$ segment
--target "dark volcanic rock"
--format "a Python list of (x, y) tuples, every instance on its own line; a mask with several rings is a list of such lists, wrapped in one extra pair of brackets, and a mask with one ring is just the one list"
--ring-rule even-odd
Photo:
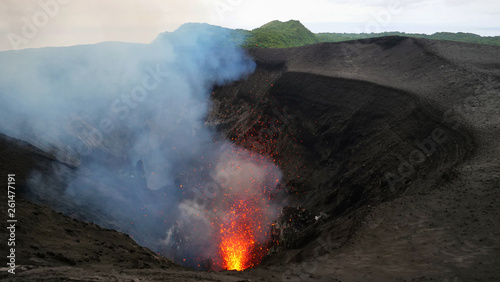
[[(293, 279), (328, 281), (342, 280), (353, 281), (405, 280), (494, 281), (500, 278), (498, 267), (499, 215), (500, 159), (500, 51), (498, 47), (397, 37), (389, 37), (339, 43), (324, 43), (289, 49), (248, 49), (258, 65), (256, 72), (244, 80), (214, 89), (212, 110), (205, 125), (215, 127), (237, 144), (266, 155), (282, 168), (284, 174), (283, 189), (287, 192), (289, 205), (284, 210), (274, 232), (281, 241), (259, 267), (240, 273), (203, 273), (187, 270), (139, 246), (126, 235), (67, 217), (22, 199), (18, 199), (19, 228), (17, 253), (19, 266), (16, 278), (22, 281), (39, 279), (122, 280), (204, 280), (237, 281), (243, 279), (270, 281)], [(2, 135), (0, 139), (2, 176), (16, 172), (19, 189), (38, 202), (55, 200), (38, 199), (27, 190), (27, 180), (34, 169), (42, 176), (53, 173), (53, 163), (72, 169), (78, 163), (58, 163), (56, 157)], [(52, 183), (54, 196), (64, 191), (65, 178), (59, 183)], [(2, 218), (6, 218), (6, 195), (2, 194), (0, 205)], [(142, 165), (138, 165), (130, 170), (140, 178)], [(7, 236), (3, 231), (1, 240), (5, 242)], [(13, 278), (2, 272), (2, 278)]]

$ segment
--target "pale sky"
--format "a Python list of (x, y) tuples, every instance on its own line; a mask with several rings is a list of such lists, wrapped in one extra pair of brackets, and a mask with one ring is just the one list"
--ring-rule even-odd
[(117, 41), (149, 43), (161, 32), (174, 30), (185, 22), (203, 22), (231, 28), (253, 29), (273, 20), (286, 21), (292, 19), (300, 21), (313, 32), (366, 32), (397, 31), (426, 33), (430, 34), (438, 31), (469, 32), (487, 36), (500, 35), (500, 0), (361, 0), (357, 1), (345, 0), (0, 0), (0, 50), (5, 50), (98, 43), (105, 41)]

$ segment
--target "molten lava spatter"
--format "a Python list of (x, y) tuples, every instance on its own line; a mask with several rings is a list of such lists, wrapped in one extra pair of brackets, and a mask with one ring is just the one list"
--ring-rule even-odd
[(267, 250), (259, 247), (255, 240), (256, 232), (261, 232), (260, 215), (260, 211), (254, 199), (237, 200), (231, 208), (231, 212), (229, 221), (220, 225), (220, 237), (221, 241), (219, 246), (224, 269), (241, 271), (254, 266), (258, 264)]
[[(279, 192), (277, 187), (281, 178), (281, 170), (266, 157), (246, 151), (229, 143), (228, 145), (215, 155), (217, 159), (215, 164), (208, 164), (206, 170), (199, 169), (192, 169), (192, 173), (203, 174), (203, 181), (192, 181), (200, 178), (184, 176), (181, 188), (189, 187), (199, 187), (200, 193), (192, 193), (193, 199), (187, 198), (179, 206), (179, 210), (182, 217), (188, 219), (189, 224), (183, 224), (179, 230), (182, 235), (174, 238), (187, 238), (178, 240), (168, 245), (176, 248), (173, 252), (184, 249), (189, 256), (187, 261), (179, 261), (187, 266), (196, 267), (201, 270), (211, 270), (215, 271), (228, 270), (240, 271), (257, 266), (268, 252), (273, 242), (271, 236), (271, 224), (279, 217), (280, 205), (275, 201)], [(187, 192), (194, 190), (190, 188)]]
[[(247, 268), (247, 266), (251, 249), (254, 243), (250, 238), (252, 237), (247, 234), (238, 234), (238, 232), (234, 232), (237, 234), (232, 235), (228, 234), (224, 236), (220, 246), (223, 258), (224, 264), (224, 268), (228, 270), (234, 270), (241, 271)], [(226, 232), (226, 229), (221, 231)]]

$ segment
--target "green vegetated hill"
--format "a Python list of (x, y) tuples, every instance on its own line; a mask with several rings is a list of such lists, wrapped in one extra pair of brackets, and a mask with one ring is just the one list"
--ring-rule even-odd
[(251, 47), (266, 48), (278, 48), (297, 47), (322, 42), (336, 42), (362, 39), (386, 36), (400, 36), (422, 38), (438, 40), (447, 40), (500, 46), (500, 36), (486, 37), (470, 33), (457, 33), (441, 32), (430, 35), (399, 32), (367, 33), (322, 33), (314, 34), (301, 23), (295, 20), (284, 22), (275, 20), (251, 31), (240, 29), (235, 30), (207, 24), (193, 23), (189, 23), (182, 25), (179, 29), (172, 33), (167, 32), (159, 35), (159, 38), (178, 35), (186, 35), (193, 34), (193, 30), (202, 30), (206, 36), (204, 40), (210, 41), (209, 38), (217, 38), (216, 42), (224, 42), (224, 39), (241, 46), (249, 48)]
[[(251, 31), (241, 30), (235, 31), (240, 35), (239, 42), (243, 41), (243, 47), (279, 48), (294, 47), (323, 42), (336, 42), (361, 39), (386, 36), (392, 35), (440, 40), (447, 40), (500, 46), (500, 36), (488, 37), (483, 37), (479, 35), (470, 33), (457, 33), (441, 32), (430, 35), (399, 32), (367, 33), (356, 34), (354, 33), (322, 33), (314, 34), (301, 23), (295, 20), (291, 20), (286, 22), (277, 21), (273, 21)], [(246, 38), (244, 41), (242, 38)]]
[(463, 33), (461, 32), (457, 33), (443, 32), (435, 33), (431, 35), (413, 33), (395, 32), (384, 32), (382, 33), (363, 33), (359, 34), (351, 33), (320, 33), (316, 34), (316, 35), (320, 42), (336, 42), (369, 38), (387, 36), (403, 36), (410, 37), (431, 39), (438, 40), (446, 40), (464, 42), (500, 46), (500, 36), (487, 37), (483, 37), (479, 35), (471, 33)]
[(320, 42), (316, 35), (313, 33), (298, 21), (291, 20), (286, 22), (273, 21), (251, 31), (247, 36), (244, 46), (245, 47), (280, 48), (301, 46)]

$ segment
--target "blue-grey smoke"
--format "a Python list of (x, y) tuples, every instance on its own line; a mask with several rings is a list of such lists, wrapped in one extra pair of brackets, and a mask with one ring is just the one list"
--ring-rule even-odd
[[(200, 265), (200, 259), (216, 260), (216, 247), (207, 234), (214, 218), (224, 218), (224, 208), (218, 204), (221, 190), (233, 185), (241, 188), (240, 195), (260, 193), (264, 199), (273, 192), (281, 175), (277, 167), (263, 158), (243, 151), (226, 141), (203, 123), (210, 108), (210, 95), (213, 87), (243, 78), (254, 71), (255, 63), (235, 43), (235, 38), (231, 31), (206, 25), (186, 24), (175, 32), (162, 34), (152, 44), (106, 43), (60, 48), (48, 48), (0, 52), (0, 132), (27, 141), (54, 156), (60, 162), (53, 165), (53, 173), (50, 177), (39, 172), (33, 172), (30, 182), (30, 192), (35, 200), (51, 204), (55, 208), (77, 217), (128, 233), (138, 242), (171, 258), (188, 258), (189, 265)], [(268, 212), (269, 222), (276, 216), (276, 209), (265, 199), (261, 207)], [(211, 210), (219, 210), (216, 215)]]

